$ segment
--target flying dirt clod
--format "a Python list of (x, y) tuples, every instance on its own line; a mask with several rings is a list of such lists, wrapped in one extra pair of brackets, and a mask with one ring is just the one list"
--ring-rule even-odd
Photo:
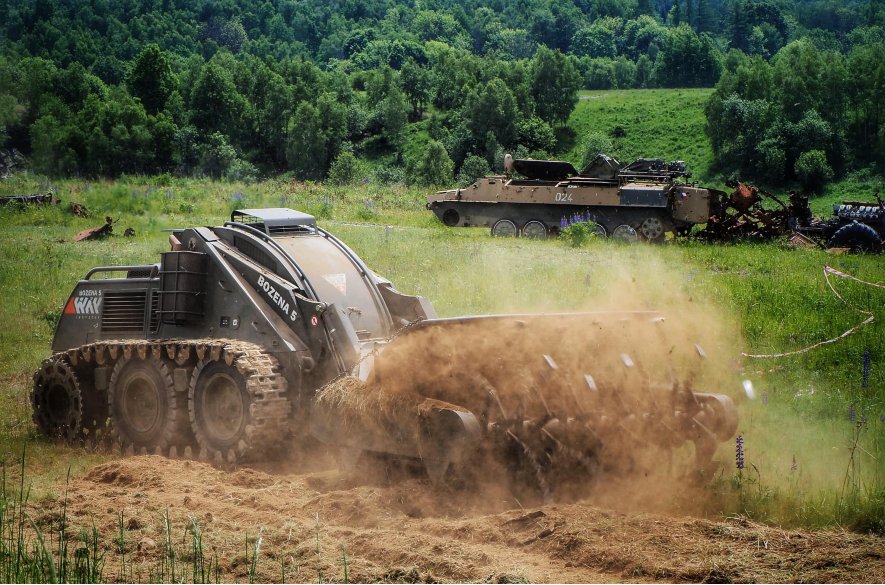
[(363, 454), (419, 462), (430, 479), (503, 483), (515, 491), (549, 498), (588, 486), (607, 474), (644, 474), (677, 453), (687, 452), (685, 472), (709, 477), (717, 444), (733, 436), (738, 422), (730, 397), (691, 389), (705, 352), (690, 344), (671, 342), (665, 319), (651, 311), (472, 316), (440, 319), (427, 299), (403, 294), (369, 268), (344, 243), (316, 225), (315, 218), (287, 208), (236, 210), (225, 225), (174, 230), (158, 264), (95, 267), (76, 285), (61, 314), (52, 345), (53, 353), (35, 374), (31, 398), (34, 421), (44, 435), (74, 443), (109, 441), (123, 453), (154, 453), (232, 463), (250, 460), (272, 460), (298, 448), (307, 435), (338, 448), (343, 464), (354, 464)]

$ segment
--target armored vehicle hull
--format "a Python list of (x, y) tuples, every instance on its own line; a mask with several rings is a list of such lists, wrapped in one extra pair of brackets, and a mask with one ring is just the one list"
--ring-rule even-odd
[[(676, 179), (687, 175), (683, 163), (641, 159), (623, 168), (615, 159), (602, 155), (579, 174), (570, 164), (559, 161), (508, 161), (510, 172), (504, 175), (483, 177), (467, 188), (437, 192), (427, 197), (427, 207), (449, 227), (489, 227), (496, 236), (546, 237), (557, 232), (576, 217), (594, 222), (599, 234), (624, 239), (662, 240), (668, 232), (678, 232), (707, 221), (718, 192), (691, 184), (680, 183)], [(513, 178), (514, 170), (527, 178)]]

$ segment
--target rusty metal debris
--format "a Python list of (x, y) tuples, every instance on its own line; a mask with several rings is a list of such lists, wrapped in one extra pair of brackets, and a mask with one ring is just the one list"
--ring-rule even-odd
[(106, 216), (104, 225), (81, 231), (74, 237), (73, 241), (77, 242), (87, 240), (100, 239), (112, 234), (114, 221), (111, 216)]
[(56, 203), (56, 205), (58, 201), (54, 199), (51, 193), (45, 194), (18, 195), (8, 196), (4, 196), (0, 197), (0, 206), (5, 206), (11, 204), (34, 205), (46, 205)]
[(718, 197), (710, 203), (712, 212), (705, 228), (694, 236), (708, 242), (726, 242), (738, 240), (768, 240), (780, 237), (787, 237), (791, 245), (798, 247), (810, 247), (843, 248), (856, 252), (880, 252), (885, 246), (885, 204), (878, 194), (874, 194), (875, 202), (847, 201), (834, 205), (833, 217), (827, 219), (814, 217), (809, 206), (808, 196), (791, 191), (787, 204), (776, 196), (755, 186), (734, 181), (727, 184), (735, 190), (730, 194), (720, 192)]
[(75, 202), (71, 202), (69, 205), (69, 211), (76, 216), (81, 217), (89, 217), (89, 211), (83, 204)]
[[(718, 199), (712, 203), (712, 212), (706, 227), (697, 234), (698, 238), (713, 242), (733, 241), (739, 239), (771, 239), (786, 235), (811, 218), (807, 197), (794, 193), (790, 195), (789, 203), (785, 203), (774, 195), (757, 187), (730, 180), (727, 185), (735, 190), (730, 194), (722, 193)], [(766, 202), (772, 202), (776, 208), (766, 208)]]

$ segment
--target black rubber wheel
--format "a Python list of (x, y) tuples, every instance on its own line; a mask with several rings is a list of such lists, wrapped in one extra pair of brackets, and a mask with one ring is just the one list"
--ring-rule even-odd
[(137, 452), (143, 449), (152, 452), (158, 449), (163, 450), (180, 442), (182, 429), (187, 422), (183, 401), (176, 395), (172, 378), (166, 365), (162, 360), (133, 358), (120, 360), (114, 368), (109, 385), (108, 401), (109, 415), (122, 447), (126, 449), (130, 447)]
[(611, 235), (612, 240), (620, 242), (633, 243), (639, 241), (639, 236), (637, 230), (631, 226), (623, 223), (612, 230)]
[(34, 421), (41, 433), (51, 438), (73, 441), (81, 436), (83, 421), (83, 402), (80, 385), (73, 367), (65, 361), (48, 359), (34, 375), (34, 385), (30, 396)]
[(522, 235), (527, 238), (534, 239), (546, 239), (548, 234), (548, 228), (541, 220), (530, 220), (522, 227)]
[(862, 223), (854, 222), (843, 226), (836, 231), (827, 243), (827, 248), (848, 248), (852, 251), (857, 252), (879, 252), (882, 248), (882, 240), (879, 234), (870, 226)]
[(518, 237), (520, 231), (515, 222), (509, 219), (500, 219), (495, 222), (491, 228), (491, 234), (495, 237)]
[(659, 217), (655, 216), (648, 216), (640, 225), (639, 231), (643, 238), (650, 242), (660, 242), (664, 240), (665, 229), (663, 223)]
[(590, 229), (591, 233), (595, 235), (596, 238), (601, 239), (605, 239), (607, 236), (607, 231), (604, 225), (600, 223), (595, 223), (595, 221)]
[(229, 459), (231, 450), (234, 457), (242, 454), (248, 443), (246, 434), (250, 418), (251, 397), (247, 391), (245, 379), (235, 367), (229, 366), (222, 360), (199, 365), (193, 376), (188, 398), (188, 409), (192, 430), (199, 446), (213, 457), (217, 454)]
[(445, 211), (442, 216), (442, 220), (445, 225), (451, 227), (455, 227), (459, 225), (460, 219), (460, 215), (457, 210), (450, 208)]

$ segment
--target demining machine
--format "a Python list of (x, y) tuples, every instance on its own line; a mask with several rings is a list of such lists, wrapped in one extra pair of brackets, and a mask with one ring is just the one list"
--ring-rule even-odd
[(224, 225), (171, 230), (170, 247), (155, 264), (94, 267), (78, 282), (64, 306), (48, 356), (35, 374), (31, 397), (34, 423), (46, 437), (75, 444), (102, 445), (121, 453), (197, 458), (224, 465), (279, 458), (313, 443), (337, 452), (343, 464), (353, 464), (365, 455), (409, 460), (435, 483), (463, 477), (494, 478), (550, 498), (570, 482), (585, 483), (608, 472), (638, 473), (667, 459), (662, 453), (685, 452), (690, 474), (710, 473), (717, 447), (736, 433), (735, 405), (727, 395), (694, 391), (692, 374), (678, 375), (683, 365), (702, 361), (703, 350), (693, 345), (674, 347), (665, 341), (666, 319), (651, 311), (491, 315), (439, 318), (426, 298), (401, 293), (371, 269), (339, 239), (317, 225), (315, 218), (289, 208), (237, 210)]

